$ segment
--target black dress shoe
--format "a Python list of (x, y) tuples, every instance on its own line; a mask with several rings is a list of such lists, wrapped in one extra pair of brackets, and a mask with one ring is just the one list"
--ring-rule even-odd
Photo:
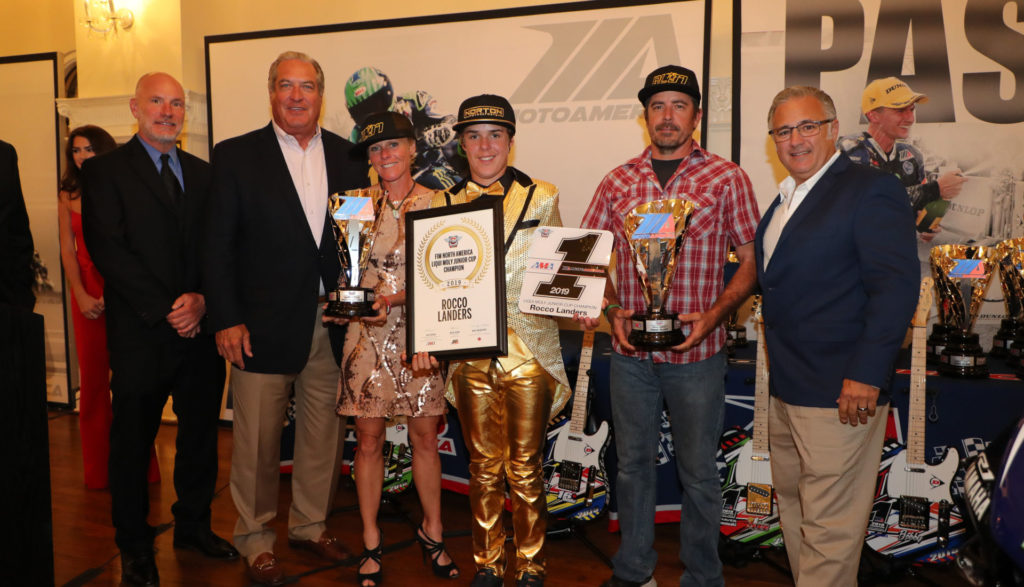
[(153, 553), (151, 552), (134, 555), (123, 552), (121, 554), (122, 578), (121, 585), (133, 587), (154, 587), (159, 585), (159, 577)]
[(221, 538), (207, 528), (196, 533), (184, 535), (175, 534), (173, 542), (174, 547), (195, 550), (211, 558), (225, 560), (233, 560), (239, 557), (238, 551), (227, 541)]

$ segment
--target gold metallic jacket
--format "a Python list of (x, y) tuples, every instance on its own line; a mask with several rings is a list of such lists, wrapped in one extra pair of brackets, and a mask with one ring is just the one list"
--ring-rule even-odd
[[(537, 226), (562, 226), (558, 205), (558, 189), (553, 185), (544, 181), (532, 180), (519, 171), (504, 197), (503, 207), (505, 240), (514, 229), (528, 195), (531, 182), (536, 185), (519, 229), (505, 256), (507, 311), (507, 321), (509, 332), (509, 356), (497, 358), (506, 372), (531, 358), (535, 358), (559, 383), (551, 409), (552, 417), (561, 410), (570, 396), (571, 390), (562, 360), (557, 321), (553, 317), (523, 313), (518, 306), (526, 265), (530, 237)], [(452, 205), (470, 202), (464, 186), (459, 192), (438, 192), (431, 201), (430, 208), (445, 206), (449, 197)], [(455, 405), (450, 376), (460, 364), (456, 362), (450, 366), (446, 397)], [(489, 359), (484, 359), (479, 369), (486, 371)], [(534, 220), (540, 221), (536, 225), (523, 228)], [(469, 362), (475, 366), (476, 361)]]

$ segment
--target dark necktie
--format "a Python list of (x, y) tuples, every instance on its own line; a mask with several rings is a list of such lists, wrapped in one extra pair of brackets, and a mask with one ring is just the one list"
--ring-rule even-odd
[(180, 206), (182, 199), (183, 191), (181, 186), (170, 167), (170, 159), (169, 154), (160, 154), (161, 167), (160, 176), (168, 195), (175, 206)]

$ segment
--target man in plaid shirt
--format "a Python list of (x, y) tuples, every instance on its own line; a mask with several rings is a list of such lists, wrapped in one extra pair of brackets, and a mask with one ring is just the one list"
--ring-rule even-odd
[[(700, 90), (692, 70), (672, 65), (653, 70), (638, 95), (652, 144), (642, 154), (610, 172), (600, 184), (582, 222), (583, 227), (610, 230), (615, 236), (616, 265), (615, 276), (620, 291), (608, 280), (606, 314), (612, 326), (614, 342), (610, 379), (612, 410), (619, 466), (616, 487), (622, 541), (614, 560), (614, 574), (603, 586), (627, 587), (651, 584), (657, 556), (653, 547), (656, 481), (655, 463), (663, 399), (671, 416), (677, 471), (683, 487), (680, 558), (686, 567), (679, 585), (725, 585), (717, 550), (721, 503), (719, 479), (715, 459), (724, 419), (725, 331), (721, 323), (752, 293), (756, 279), (753, 240), (760, 216), (748, 177), (738, 166), (702, 149), (691, 137), (701, 119)], [(685, 342), (665, 352), (639, 352), (627, 342), (632, 314), (646, 311), (638, 275), (631, 258), (623, 221), (628, 212), (641, 203), (665, 199), (687, 199), (697, 204), (684, 239), (666, 303), (666, 314), (675, 314), (690, 329)], [(723, 286), (723, 271), (730, 243), (734, 246), (741, 265), (727, 286)]]

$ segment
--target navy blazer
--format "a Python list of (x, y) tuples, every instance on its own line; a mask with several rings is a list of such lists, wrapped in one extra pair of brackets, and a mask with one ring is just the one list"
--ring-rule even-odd
[[(183, 204), (177, 206), (168, 194), (155, 164), (136, 135), (124, 145), (111, 152), (86, 160), (82, 168), (83, 235), (90, 254), (105, 281), (104, 290), (109, 347), (128, 350), (139, 344), (158, 342), (185, 342), (165, 320), (175, 299), (187, 292), (203, 293), (200, 269), (202, 216), (210, 182), (210, 167), (208, 163), (182, 150), (177, 150), (184, 182)], [(201, 323), (200, 337), (210, 336), (206, 323)]]
[(845, 378), (881, 388), (880, 403), (886, 402), (895, 360), (918, 301), (920, 273), (916, 250), (914, 221), (906, 190), (894, 176), (855, 163), (841, 153), (803, 200), (784, 227), (767, 268), (764, 264), (763, 236), (781, 199), (776, 197), (758, 226), (755, 241), (758, 280), (763, 298), (763, 314), (770, 369), (770, 392), (791, 405), (834, 408)]
[[(315, 319), (321, 280), (329, 291), (336, 286), (340, 269), (336, 242), (326, 213), (318, 247), (313, 236), (272, 125), (220, 142), (214, 149), (204, 275), (207, 285), (207, 307), (213, 331), (244, 323), (249, 331), (253, 357), (244, 357), (245, 371), (264, 373), (297, 373), (303, 369), (310, 350), (314, 327), (322, 327)], [(352, 143), (328, 131), (321, 131), (330, 194), (368, 185), (367, 167), (350, 158)], [(340, 361), (345, 329), (332, 325), (328, 327), (335, 358)]]

